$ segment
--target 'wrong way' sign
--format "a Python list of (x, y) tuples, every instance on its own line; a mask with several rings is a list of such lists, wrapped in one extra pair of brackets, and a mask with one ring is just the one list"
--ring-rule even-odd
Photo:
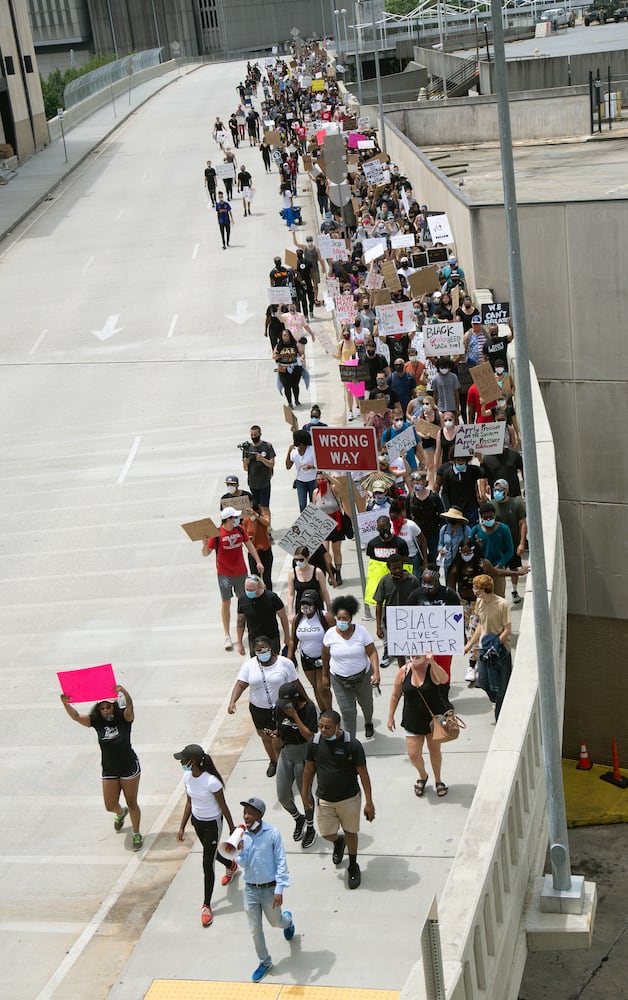
[(310, 432), (315, 455), (317, 468), (327, 471), (339, 471), (346, 472), (361, 471), (365, 472), (376, 471), (378, 467), (376, 437), (375, 428), (325, 428), (311, 427)]

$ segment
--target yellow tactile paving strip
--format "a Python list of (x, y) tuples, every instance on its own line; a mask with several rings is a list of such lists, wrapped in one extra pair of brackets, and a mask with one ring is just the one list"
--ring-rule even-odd
[(398, 1000), (400, 993), (396, 991), (291, 985), (275, 985), (264, 983), (215, 982), (175, 980), (155, 980), (145, 996), (145, 1000), (247, 1000), (254, 997), (258, 1000)]

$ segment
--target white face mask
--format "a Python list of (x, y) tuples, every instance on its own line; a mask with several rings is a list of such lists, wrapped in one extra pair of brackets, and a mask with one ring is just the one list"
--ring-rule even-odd
[(474, 552), (466, 554), (461, 552), (460, 554), (463, 561), (467, 562), (467, 563), (471, 561), (474, 557)]
[(403, 419), (399, 418), (394, 421), (394, 425), (396, 429), (400, 429), (403, 427), (403, 423), (404, 423)]
[(249, 831), (254, 832), (257, 830), (261, 827), (261, 823), (260, 821), (256, 821), (250, 824)]
[(495, 370), (495, 374), (498, 376), (502, 376), (504, 373), (505, 369), (502, 367), (496, 367)]
[(233, 495), (236, 493), (237, 487), (233, 485), (229, 485), (227, 488), (227, 492), (231, 495)]
[(454, 425), (454, 421), (450, 419), (444, 421), (444, 426), (448, 427), (452, 427)]

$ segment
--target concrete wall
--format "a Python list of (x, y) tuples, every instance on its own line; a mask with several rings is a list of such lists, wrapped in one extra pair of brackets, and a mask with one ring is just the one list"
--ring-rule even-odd
[[(386, 105), (402, 102), (415, 101), (420, 88), (427, 86), (427, 72), (423, 67), (407, 68), (403, 73), (381, 76), (383, 100)], [(368, 80), (363, 80), (362, 86), (363, 104), (372, 106), (377, 104), (377, 87), (375, 78)], [(357, 97), (357, 84), (353, 81), (347, 88), (353, 95)]]
[[(0, 48), (6, 63), (7, 56), (13, 60), (14, 73), (5, 76), (15, 132), (15, 151), (21, 162), (46, 144), (48, 136), (37, 63), (26, 4), (14, 4), (15, 31), (7, 3), (0, 3)], [(30, 57), (32, 64), (31, 73), (27, 70), (25, 57)]]
[[(496, 98), (489, 95), (485, 97), (459, 98), (446, 101), (420, 102), (399, 110), (387, 109), (387, 116), (414, 143), (419, 147), (490, 141), (499, 141), (499, 136)], [(552, 97), (540, 96), (530, 99), (512, 99), (510, 103), (511, 128), (513, 139), (550, 138), (588, 134), (590, 126), (588, 89), (578, 88), (578, 93), (566, 88), (554, 92)]]
[[(598, 66), (604, 79), (610, 64), (612, 76), (625, 76), (628, 72), (628, 50), (613, 50), (604, 52), (574, 54), (570, 56), (538, 57), (508, 60), (506, 65), (509, 91), (513, 92), (582, 85), (588, 86), (588, 77), (589, 71), (596, 73)], [(483, 94), (493, 93), (495, 89), (494, 82), (494, 63), (480, 62), (480, 86)]]

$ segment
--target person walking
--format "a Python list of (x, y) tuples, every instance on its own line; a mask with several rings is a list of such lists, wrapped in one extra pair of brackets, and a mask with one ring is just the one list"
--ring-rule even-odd
[(215, 168), (213, 168), (210, 160), (208, 160), (204, 173), (205, 183), (211, 202), (212, 206), (215, 206), (216, 200), (216, 173)]
[(317, 777), (317, 822), (319, 831), (323, 837), (333, 843), (333, 863), (337, 868), (342, 862), (346, 846), (349, 855), (348, 876), (348, 889), (357, 889), (361, 883), (361, 873), (357, 858), (361, 800), (360, 782), (363, 790), (365, 800), (363, 813), (369, 823), (376, 817), (363, 745), (340, 728), (340, 714), (332, 709), (321, 713), (319, 721), (319, 732), (308, 742), (303, 780), (302, 797), (305, 809), (314, 807), (311, 790), (315, 772)]
[(252, 177), (250, 173), (242, 163), (237, 176), (237, 189), (242, 195), (244, 211), (244, 216), (251, 215), (250, 209), (252, 196)]
[[(137, 799), (141, 770), (138, 758), (131, 744), (131, 728), (135, 717), (132, 698), (127, 690), (121, 685), (116, 685), (115, 692), (124, 699), (125, 708), (121, 707), (119, 700), (105, 699), (95, 703), (88, 715), (81, 715), (71, 703), (68, 695), (61, 694), (61, 700), (67, 713), (72, 720), (87, 728), (93, 728), (96, 732), (101, 751), (103, 797), (106, 811), (114, 813), (114, 828), (117, 833), (122, 830), (126, 814), (130, 815), (133, 833), (132, 844), (134, 851), (139, 851), (144, 844), (140, 829), (141, 813)], [(127, 804), (123, 809), (120, 804), (121, 791)]]
[(362, 625), (352, 622), (360, 608), (357, 600), (351, 595), (338, 597), (332, 602), (331, 611), (335, 618), (335, 626), (329, 629), (323, 640), (322, 657), (322, 685), (324, 690), (332, 689), (342, 716), (344, 726), (351, 737), (355, 736), (357, 721), (357, 704), (361, 707), (364, 716), (365, 738), (369, 739), (374, 736), (373, 718), (373, 686), (378, 686), (380, 682), (379, 662), (376, 647), (370, 635)]
[(245, 830), (237, 862), (242, 867), (245, 886), (244, 891), (244, 905), (259, 964), (252, 974), (252, 982), (259, 982), (267, 975), (273, 963), (266, 944), (263, 927), (263, 915), (272, 927), (282, 928), (285, 940), (291, 941), (296, 933), (291, 911), (282, 909), (284, 890), (290, 886), (289, 875), (283, 842), (279, 831), (263, 820), (267, 805), (262, 799), (253, 796), (242, 802)]
[(211, 757), (200, 745), (190, 744), (174, 755), (175, 760), (180, 761), (184, 772), (183, 780), (186, 793), (186, 800), (182, 817), (176, 836), (179, 843), (184, 843), (186, 825), (190, 820), (203, 849), (204, 900), (201, 910), (201, 925), (208, 928), (213, 922), (211, 904), (215, 881), (214, 862), (216, 859), (227, 869), (221, 883), (228, 886), (237, 871), (237, 865), (217, 853), (218, 844), (221, 838), (223, 816), (227, 823), (230, 834), (234, 832), (235, 826), (224, 793), (224, 782)]
[(304, 807), (304, 813), (300, 812), (296, 805), (294, 797), (294, 787), (295, 783), (301, 795), (306, 752), (308, 740), (318, 731), (318, 714), (314, 703), (304, 697), (301, 689), (291, 683), (286, 683), (280, 686), (277, 702), (276, 735), (281, 747), (277, 763), (276, 783), (278, 800), (294, 821), (293, 841), (301, 843), (302, 848), (308, 848), (314, 841), (316, 836), (314, 828), (314, 808)]
[(279, 653), (280, 647), (279, 622), (282, 627), (284, 644), (287, 646), (290, 636), (288, 616), (283, 602), (277, 593), (267, 589), (262, 579), (254, 574), (248, 574), (245, 581), (244, 594), (238, 599), (237, 620), (237, 651), (242, 656), (246, 655), (243, 642), (245, 627), (248, 633), (250, 655), (252, 655), (255, 641), (259, 635), (268, 636), (271, 640), (273, 651)]
[(240, 524), (240, 512), (234, 508), (226, 507), (220, 513), (221, 523), (218, 536), (214, 538), (203, 537), (202, 556), (207, 557), (211, 551), (216, 551), (216, 568), (221, 601), (221, 615), (224, 632), (224, 647), (226, 651), (233, 651), (233, 645), (230, 635), (230, 609), (231, 599), (234, 593), (239, 598), (244, 596), (247, 570), (242, 551), (243, 546), (254, 559), (258, 573), (263, 574), (264, 567), (255, 548), (244, 529)]
[(227, 249), (230, 244), (231, 227), (234, 224), (231, 206), (229, 202), (225, 201), (223, 192), (219, 192), (215, 207), (222, 243), (223, 249)]

